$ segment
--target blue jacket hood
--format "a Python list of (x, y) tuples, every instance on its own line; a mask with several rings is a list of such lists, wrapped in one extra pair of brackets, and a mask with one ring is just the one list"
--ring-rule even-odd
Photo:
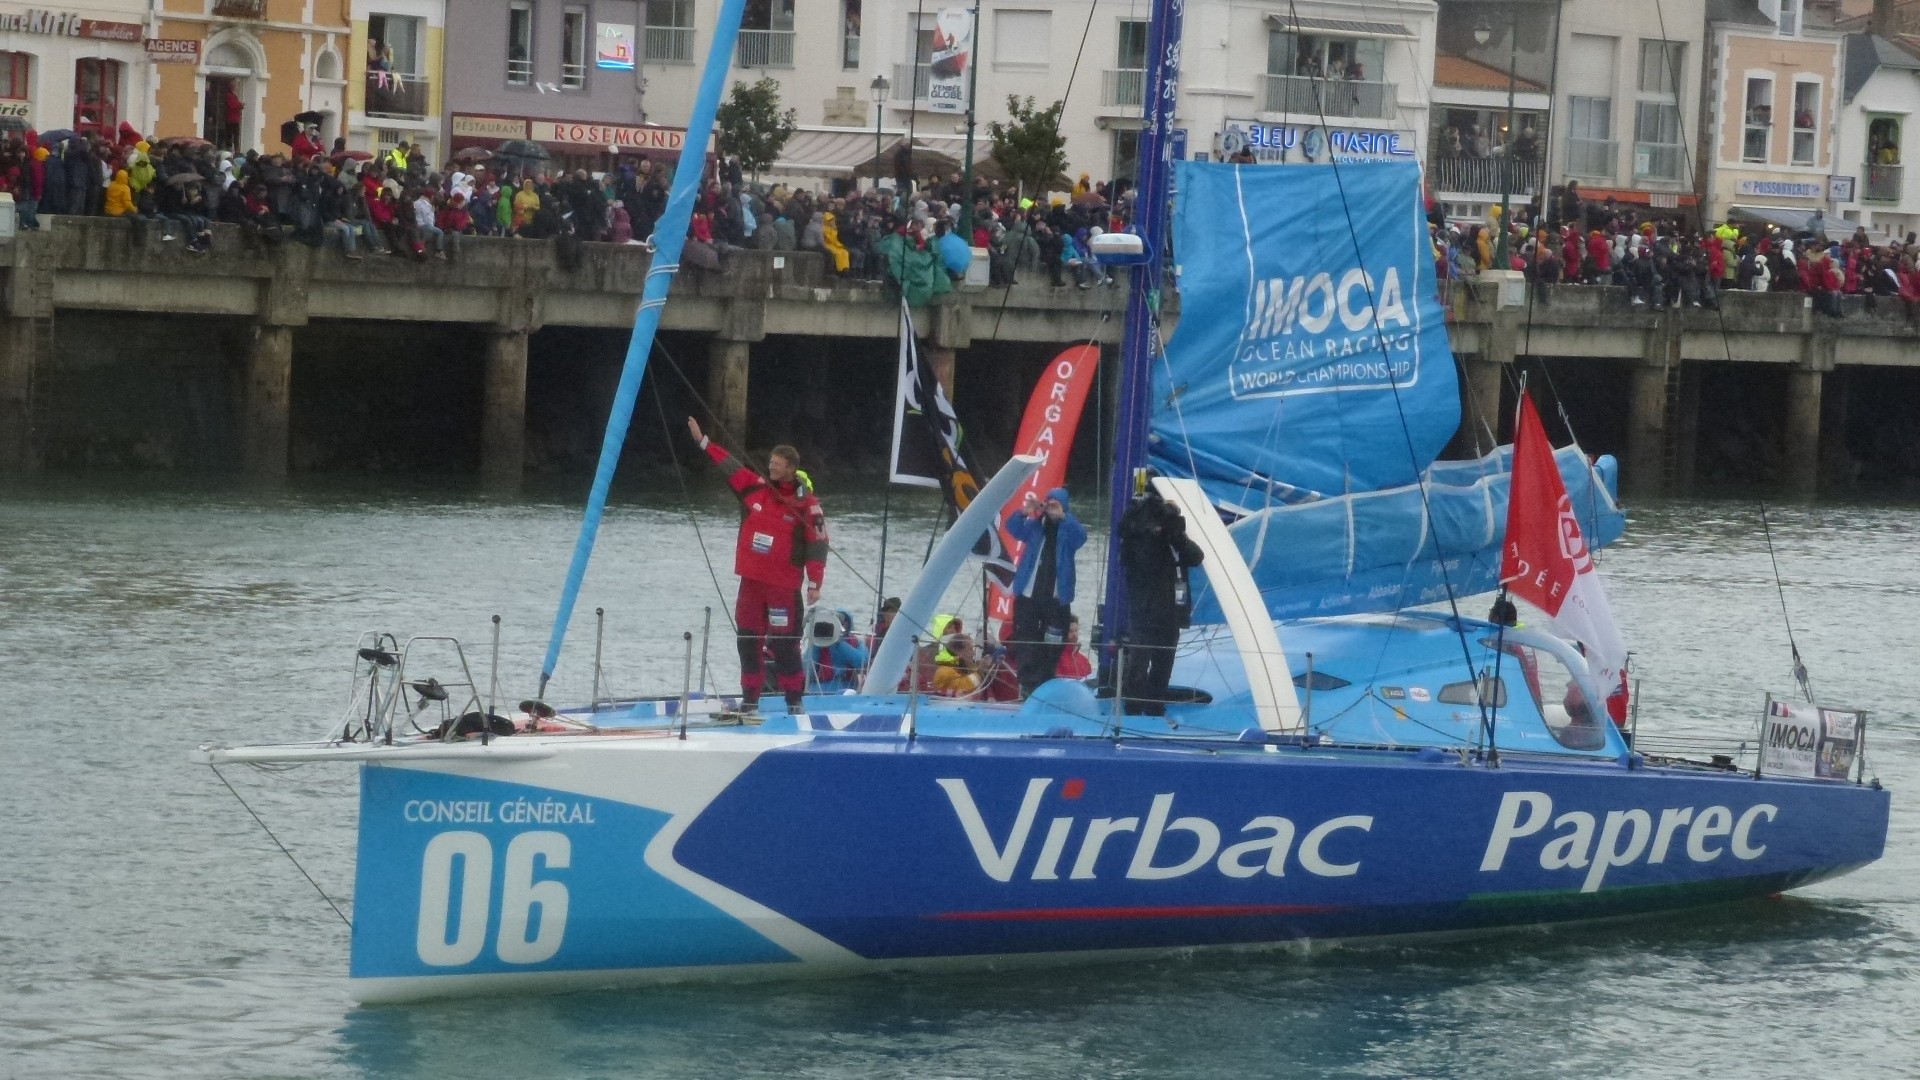
[(1051, 500), (1058, 500), (1067, 512), (1072, 512), (1068, 490), (1064, 487), (1056, 487), (1048, 491), (1047, 498)]

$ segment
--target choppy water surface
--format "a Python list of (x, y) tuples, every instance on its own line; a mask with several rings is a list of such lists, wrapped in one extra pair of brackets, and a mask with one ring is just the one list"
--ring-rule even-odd
[[(269, 495), (50, 482), (0, 491), (0, 669), (6, 680), (0, 802), (0, 1078), (72, 1077), (1251, 1077), (1256, 1076), (1859, 1077), (1920, 1074), (1920, 770), (1915, 701), (1920, 684), (1920, 510), (1843, 504), (1773, 510), (1773, 536), (1798, 641), (1824, 699), (1873, 709), (1869, 759), (1897, 800), (1888, 858), (1867, 870), (1783, 899), (1650, 922), (1521, 934), (1469, 943), (1171, 961), (1141, 966), (538, 997), (364, 1010), (345, 998), (347, 930), (210, 771), (185, 762), (194, 743), (312, 737), (344, 704), (352, 639), (367, 628), (460, 634), (484, 677), (488, 615), (504, 616), (503, 697), (518, 698), (531, 686), (577, 519), (571, 502), (301, 488)], [(1764, 689), (1789, 689), (1780, 602), (1752, 503), (1692, 502), (1645, 507), (1604, 563), (1643, 678), (1647, 730), (1722, 732), (1731, 744), (1751, 729)], [(678, 689), (681, 637), (716, 600), (701, 542), (728, 583), (732, 510), (721, 496), (628, 500), (605, 529), (556, 696), (585, 696), (595, 604), (608, 608), (607, 670), (619, 690)], [(308, 767), (279, 775), (228, 769), (232, 783), (331, 895), (351, 896), (355, 789), (351, 771)], [(876, 573), (879, 500), (828, 495), (837, 544), (862, 576)], [(892, 533), (891, 592), (927, 539), (925, 509)], [(866, 611), (872, 594), (838, 561), (829, 569), (833, 598)], [(725, 642), (714, 653), (717, 677), (730, 678)]]

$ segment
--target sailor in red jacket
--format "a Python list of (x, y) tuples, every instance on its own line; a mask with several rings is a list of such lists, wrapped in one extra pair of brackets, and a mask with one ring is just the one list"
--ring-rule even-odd
[(819, 602), (828, 542), (823, 513), (811, 491), (797, 479), (798, 452), (789, 446), (776, 446), (770, 454), (765, 478), (707, 439), (696, 419), (688, 417), (688, 432), (716, 463), (729, 470), (729, 484), (742, 502), (743, 516), (736, 547), (735, 572), (741, 579), (734, 613), (742, 675), (742, 709), (756, 709), (765, 681), (762, 663), (763, 647), (772, 654), (776, 686), (783, 694), (790, 712), (799, 712), (805, 684), (800, 645), (804, 613), (800, 590), (805, 580), (807, 605)]

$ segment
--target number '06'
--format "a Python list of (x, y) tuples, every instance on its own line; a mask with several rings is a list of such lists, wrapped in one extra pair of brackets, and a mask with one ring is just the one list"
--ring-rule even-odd
[[(475, 961), (484, 949), (492, 899), (494, 846), (487, 836), (474, 831), (451, 831), (439, 834), (428, 843), (423, 858), (416, 947), (421, 962), (438, 967), (462, 966)], [(545, 870), (567, 869), (572, 847), (566, 834), (536, 830), (515, 835), (506, 848), (498, 934), (495, 949), (500, 962), (530, 965), (551, 959), (562, 945), (570, 897), (564, 884), (554, 880), (534, 881), (536, 858), (543, 861)], [(536, 934), (528, 936), (534, 906), (540, 909)], [(458, 905), (453, 904), (456, 865), (459, 878)]]

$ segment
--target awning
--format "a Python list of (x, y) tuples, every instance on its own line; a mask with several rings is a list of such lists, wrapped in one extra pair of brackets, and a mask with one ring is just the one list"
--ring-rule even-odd
[[(767, 172), (786, 175), (813, 175), (829, 177), (853, 176), (856, 167), (875, 158), (876, 132), (872, 130), (814, 130), (800, 129), (791, 136)], [(885, 157), (904, 137), (900, 132), (883, 132), (878, 135), (881, 157)]]
[[(1728, 209), (1728, 219), (1733, 220), (1743, 220), (1771, 224), (1799, 233), (1805, 232), (1812, 217), (1812, 211), (1794, 208), (1732, 205)], [(1825, 219), (1826, 238), (1830, 240), (1844, 240), (1852, 236), (1859, 223), (1842, 220)]]
[(1335, 33), (1348, 37), (1413, 39), (1417, 36), (1403, 24), (1302, 17), (1290, 14), (1269, 13), (1266, 18), (1280, 30), (1302, 33)]

